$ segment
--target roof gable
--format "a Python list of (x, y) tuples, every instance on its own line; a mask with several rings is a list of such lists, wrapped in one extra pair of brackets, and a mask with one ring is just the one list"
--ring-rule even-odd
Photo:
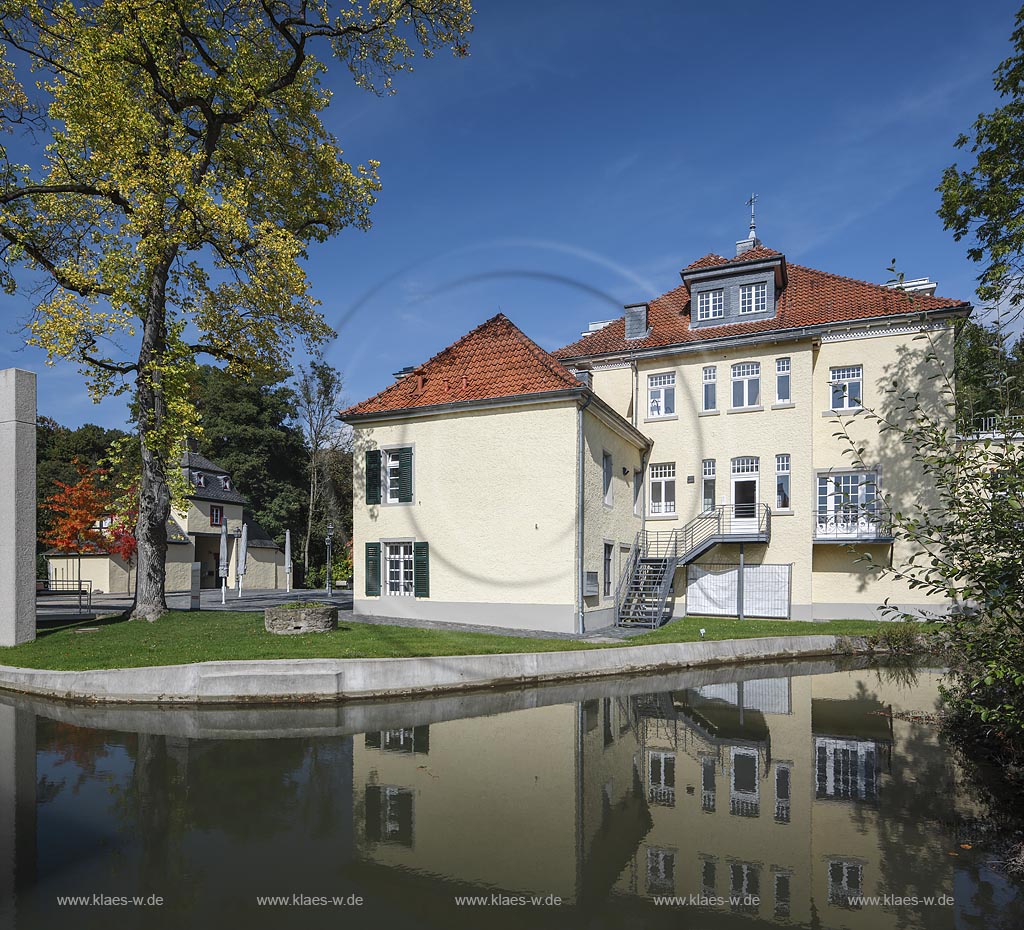
[(434, 406), (582, 389), (584, 385), (563, 365), (524, 334), (503, 314), (498, 314), (476, 328), (378, 394), (339, 413), (339, 418), (360, 417)]

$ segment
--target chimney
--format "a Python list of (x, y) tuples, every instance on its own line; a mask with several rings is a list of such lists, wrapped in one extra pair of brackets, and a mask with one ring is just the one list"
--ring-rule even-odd
[(648, 335), (648, 325), (649, 307), (647, 303), (631, 305), (625, 306), (625, 337), (627, 341), (643, 339)]

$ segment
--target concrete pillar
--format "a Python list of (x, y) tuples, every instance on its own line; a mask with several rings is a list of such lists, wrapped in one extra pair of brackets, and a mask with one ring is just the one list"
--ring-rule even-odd
[(0, 646), (10, 646), (35, 639), (36, 619), (35, 571), (36, 524), (36, 377), (34, 373), (17, 369), (0, 370)]
[(36, 718), (33, 712), (0, 702), (0, 927), (12, 928), (16, 927), (17, 893), (28, 889), (35, 880), (36, 864)]

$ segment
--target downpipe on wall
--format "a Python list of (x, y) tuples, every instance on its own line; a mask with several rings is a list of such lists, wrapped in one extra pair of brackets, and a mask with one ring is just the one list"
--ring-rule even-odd
[(584, 429), (584, 413), (591, 402), (593, 395), (589, 391), (578, 409), (577, 418), (577, 575), (576, 632), (581, 635), (584, 631), (584, 592), (585, 588), (584, 547), (584, 516), (585, 494), (584, 465), (585, 448)]

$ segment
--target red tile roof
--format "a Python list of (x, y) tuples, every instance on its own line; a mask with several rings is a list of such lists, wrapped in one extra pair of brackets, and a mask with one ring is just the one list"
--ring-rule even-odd
[(401, 379), (373, 397), (340, 412), (341, 418), (387, 413), (430, 406), (581, 389), (585, 387), (560, 363), (530, 339), (503, 314), (498, 314), (476, 328)]
[[(556, 358), (565, 359), (660, 347), (823, 324), (968, 306), (966, 302), (905, 292), (788, 263), (788, 283), (779, 296), (777, 311), (773, 318), (711, 327), (706, 326), (691, 330), (689, 290), (683, 284), (650, 302), (649, 335), (643, 339), (626, 341), (624, 337), (624, 319), (619, 319), (552, 353)], [(758, 258), (771, 258), (782, 254), (764, 247), (759, 247), (731, 260), (715, 255), (704, 256), (686, 268), (683, 272)]]
[(683, 273), (736, 263), (785, 257), (779, 251), (759, 245), (731, 259), (714, 253), (710, 253), (696, 260), (683, 269)]

